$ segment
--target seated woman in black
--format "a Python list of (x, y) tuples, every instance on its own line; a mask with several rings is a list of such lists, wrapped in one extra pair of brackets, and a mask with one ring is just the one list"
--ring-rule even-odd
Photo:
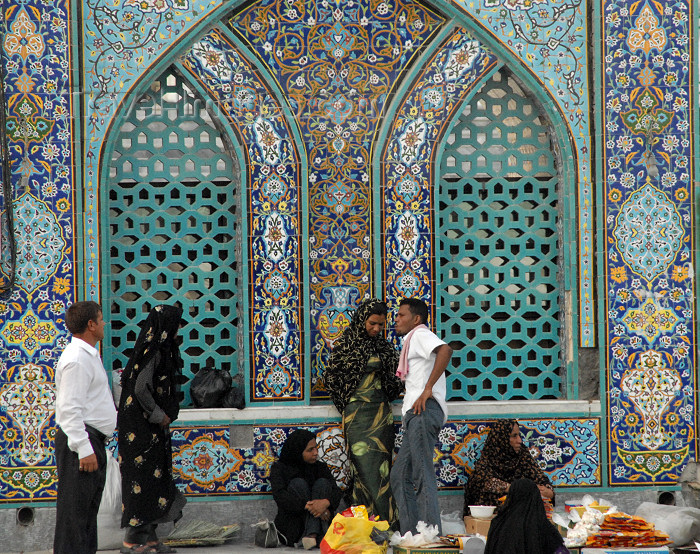
[(302, 539), (303, 546), (308, 549), (316, 546), (322, 539), (334, 514), (342, 495), (328, 466), (319, 460), (315, 434), (303, 429), (298, 429), (289, 435), (282, 448), (279, 460), (271, 466), (270, 481), (273, 497), (278, 507), (278, 513), (274, 521), (278, 530), (283, 536), (282, 541), (291, 547)]
[(474, 505), (498, 506), (498, 499), (508, 493), (510, 485), (516, 478), (530, 478), (538, 487), (543, 498), (554, 500), (554, 492), (550, 480), (538, 465), (527, 447), (523, 445), (518, 422), (513, 419), (495, 421), (488, 435), (479, 458), (468, 479), (465, 489), (464, 516), (469, 515), (469, 506)]
[(541, 498), (541, 492), (536, 483), (529, 479), (517, 479), (511, 483), (505, 503), (490, 525), (484, 554), (569, 554), (568, 550), (564, 545), (562, 537), (554, 526), (547, 518)]

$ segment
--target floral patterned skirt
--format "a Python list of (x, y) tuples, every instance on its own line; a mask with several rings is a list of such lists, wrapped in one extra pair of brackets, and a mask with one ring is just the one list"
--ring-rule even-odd
[(388, 521), (393, 528), (396, 521), (396, 509), (391, 492), (390, 475), (395, 436), (391, 406), (388, 402), (373, 402), (351, 401), (346, 407), (343, 416), (343, 425), (351, 467), (351, 476), (353, 481), (352, 499), (354, 505), (365, 505), (370, 513)]

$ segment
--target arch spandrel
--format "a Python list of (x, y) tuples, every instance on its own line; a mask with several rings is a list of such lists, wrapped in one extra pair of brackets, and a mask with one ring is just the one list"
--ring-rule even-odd
[(371, 222), (372, 216), (371, 158), (378, 128), (404, 74), (442, 26), (444, 18), (424, 3), (409, 1), (389, 3), (345, 2), (303, 2), (290, 7), (272, 0), (258, 0), (228, 19), (228, 26), (255, 51), (285, 92), (299, 124), (309, 169), (309, 286), (311, 397), (323, 398), (327, 396), (320, 377), (333, 344), (348, 324), (353, 310), (373, 292), (372, 259), (378, 254), (373, 251)]

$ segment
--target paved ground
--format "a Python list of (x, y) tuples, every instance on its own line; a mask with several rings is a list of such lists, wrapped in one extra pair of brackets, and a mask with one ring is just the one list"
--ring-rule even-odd
[[(218, 546), (198, 547), (177, 547), (178, 554), (220, 554), (243, 553), (265, 553), (269, 554), (276, 553), (285, 553), (289, 554), (293, 553), (300, 554), (306, 551), (289, 547), (279, 547), (275, 549), (267, 549), (251, 545), (232, 542), (228, 544)], [(0, 554), (52, 554), (52, 550), (42, 550), (44, 551), (22, 552), (0, 552)], [(97, 554), (119, 554), (119, 550), (101, 550)], [(317, 548), (308, 552), (312, 554), (321, 554)], [(390, 546), (387, 551), (387, 554), (392, 554), (393, 550)]]
[[(305, 551), (286, 547), (282, 547), (272, 550), (249, 545), (232, 542), (232, 543), (219, 546), (197, 547), (177, 547), (178, 554), (209, 554), (252, 553), (258, 553), (285, 552), (290, 553), (295, 552), (298, 554)], [(42, 550), (44, 551), (26, 552), (1, 552), (0, 554), (52, 554), (52, 550)], [(97, 552), (99, 554), (119, 554), (119, 550), (105, 550)], [(311, 552), (319, 553), (319, 549)]]

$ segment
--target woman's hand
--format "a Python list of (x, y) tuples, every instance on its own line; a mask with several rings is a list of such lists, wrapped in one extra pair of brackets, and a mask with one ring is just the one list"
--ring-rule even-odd
[(540, 491), (541, 496), (545, 498), (552, 499), (554, 496), (554, 492), (552, 488), (548, 486), (542, 485), (538, 485), (538, 487)]
[(330, 501), (327, 499), (316, 499), (310, 501), (306, 503), (305, 508), (308, 511), (315, 517), (317, 518), (321, 516), (326, 512), (330, 505)]

